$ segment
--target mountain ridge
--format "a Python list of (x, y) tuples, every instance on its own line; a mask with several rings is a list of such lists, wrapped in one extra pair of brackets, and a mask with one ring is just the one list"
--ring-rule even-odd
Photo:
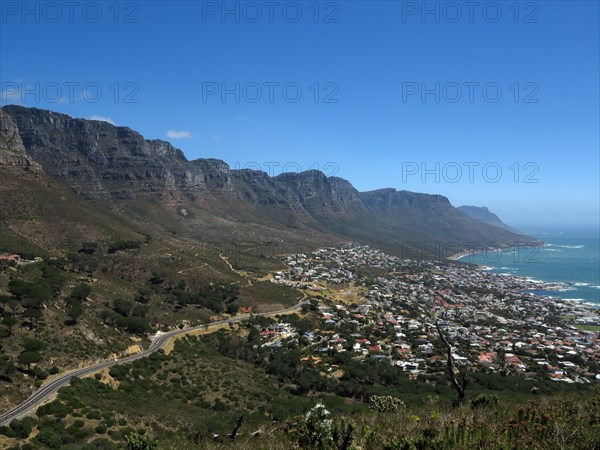
[(40, 167), (46, 175), (62, 184), (86, 201), (140, 223), (151, 222), (166, 231), (177, 232), (196, 239), (217, 241), (223, 239), (287, 241), (298, 239), (306, 244), (353, 240), (381, 246), (386, 250), (398, 254), (407, 241), (415, 242), (460, 243), (473, 240), (507, 246), (525, 242), (533, 242), (533, 238), (517, 234), (473, 220), (452, 206), (448, 198), (438, 194), (424, 194), (390, 188), (360, 192), (347, 180), (337, 177), (328, 177), (316, 170), (270, 176), (264, 172), (249, 169), (233, 170), (223, 161), (212, 158), (187, 159), (184, 153), (168, 142), (158, 139), (148, 140), (135, 130), (105, 122), (73, 118), (65, 114), (40, 109), (9, 105), (2, 108), (17, 128), (26, 156)]
[(477, 206), (463, 205), (457, 207), (458, 210), (472, 218), (486, 224), (494, 226), (505, 229), (509, 231), (515, 232), (519, 232), (519, 231), (503, 222), (496, 214), (492, 212), (485, 206)]

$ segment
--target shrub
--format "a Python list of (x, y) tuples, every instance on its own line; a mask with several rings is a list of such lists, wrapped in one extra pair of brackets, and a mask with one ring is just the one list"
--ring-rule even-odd
[(36, 367), (33, 369), (33, 373), (37, 380), (44, 380), (48, 377), (49, 373), (44, 370), (38, 367)]
[(107, 253), (112, 254), (116, 252), (121, 250), (136, 249), (141, 247), (142, 242), (133, 240), (120, 240), (110, 244), (107, 250)]
[(370, 409), (380, 412), (397, 412), (406, 409), (406, 404), (401, 400), (395, 397), (389, 396), (379, 396), (375, 395), (370, 397)]
[(61, 438), (57, 433), (50, 429), (42, 429), (37, 435), (35, 439), (39, 442), (45, 445), (50, 448), (59, 448), (62, 446), (62, 442)]
[(32, 338), (25, 338), (23, 341), (23, 346), (26, 351), (38, 352), (39, 351), (44, 349), (46, 345), (44, 341), (38, 339)]
[(10, 429), (12, 430), (13, 436), (19, 439), (27, 439), (31, 433), (36, 422), (35, 418), (26, 417), (20, 420), (16, 419), (12, 421), (9, 425)]
[(98, 410), (91, 410), (86, 416), (88, 419), (93, 420), (100, 420), (102, 416), (101, 417), (101, 412)]
[(305, 416), (303, 421), (300, 422), (298, 429), (298, 443), (302, 449), (327, 450), (333, 446), (333, 421), (329, 418), (330, 412), (326, 409), (324, 405), (319, 403), (312, 408)]
[(127, 450), (153, 450), (158, 448), (157, 442), (146, 435), (138, 434), (134, 433), (130, 433), (125, 436), (125, 440), (127, 445)]
[(470, 399), (470, 404), (471, 408), (484, 407), (497, 405), (499, 402), (499, 397), (493, 394), (480, 394), (471, 400)]
[(47, 415), (53, 415), (59, 418), (63, 418), (67, 416), (72, 410), (72, 408), (58, 400), (55, 400), (47, 404), (41, 406), (37, 409), (36, 414), (39, 417), (43, 417)]

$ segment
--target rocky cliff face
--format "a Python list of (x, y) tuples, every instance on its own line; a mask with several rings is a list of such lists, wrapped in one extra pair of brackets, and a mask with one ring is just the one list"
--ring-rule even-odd
[(27, 154), (18, 129), (9, 115), (0, 109), (0, 170), (3, 170), (2, 166), (20, 168), (25, 172), (34, 174), (42, 172), (41, 166), (30, 158)]
[(68, 184), (70, 188), (86, 199), (98, 199), (104, 197), (115, 199), (132, 199), (140, 195), (149, 194), (165, 199), (193, 198), (211, 188), (231, 189), (231, 181), (226, 164), (213, 160), (200, 160), (189, 163), (181, 151), (164, 140), (146, 140), (138, 133), (126, 127), (117, 127), (105, 122), (71, 118), (66, 115), (38, 109), (15, 106), (8, 106), (3, 108), (14, 120), (19, 128), (23, 142), (28, 154), (41, 164), (47, 174)]
[(505, 229), (511, 231), (516, 231), (516, 230), (507, 225), (495, 214), (490, 211), (487, 207), (467, 206), (460, 206), (456, 208), (464, 214), (474, 219), (483, 223)]
[[(3, 141), (10, 140), (18, 151), (1, 151), (3, 160), (19, 161), (35, 170), (42, 170), (88, 201), (107, 200), (122, 214), (135, 214), (136, 220), (152, 220), (169, 230), (182, 219), (176, 215), (170, 216), (170, 212), (186, 209), (185, 220), (178, 230), (188, 231), (191, 236), (202, 236), (208, 227), (225, 234), (236, 234), (241, 229), (251, 230), (263, 227), (272, 235), (284, 230), (333, 236), (337, 239), (354, 239), (369, 243), (388, 244), (388, 250), (408, 239), (415, 239), (446, 242), (478, 239), (509, 244), (530, 239), (474, 220), (458, 211), (445, 197), (388, 189), (359, 193), (348, 181), (335, 177), (327, 177), (320, 171), (282, 174), (272, 178), (262, 171), (246, 170), (232, 170), (223, 161), (212, 159), (187, 160), (182, 152), (165, 141), (144, 139), (140, 134), (128, 128), (114, 126), (106, 122), (77, 119), (54, 112), (17, 106), (3, 107)], [(13, 122), (18, 128), (18, 133), (14, 132)]]

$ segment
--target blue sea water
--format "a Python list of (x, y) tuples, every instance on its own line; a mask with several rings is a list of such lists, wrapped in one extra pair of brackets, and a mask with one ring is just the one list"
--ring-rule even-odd
[(492, 251), (464, 256), (459, 260), (488, 267), (491, 272), (512, 274), (542, 281), (566, 283), (566, 291), (543, 291), (538, 294), (579, 300), (600, 307), (600, 229), (596, 227), (520, 227), (519, 229), (524, 233), (544, 241), (545, 246), (508, 249), (500, 251)]

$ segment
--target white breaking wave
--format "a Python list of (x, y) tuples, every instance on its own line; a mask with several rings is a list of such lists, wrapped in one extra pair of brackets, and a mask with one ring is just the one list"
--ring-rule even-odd
[(544, 281), (535, 279), (530, 277), (526, 277), (526, 280), (531, 282), (540, 284), (545, 283)]
[(551, 246), (560, 248), (573, 249), (580, 249), (586, 247), (582, 244), (572, 245), (562, 245), (550, 244)]

